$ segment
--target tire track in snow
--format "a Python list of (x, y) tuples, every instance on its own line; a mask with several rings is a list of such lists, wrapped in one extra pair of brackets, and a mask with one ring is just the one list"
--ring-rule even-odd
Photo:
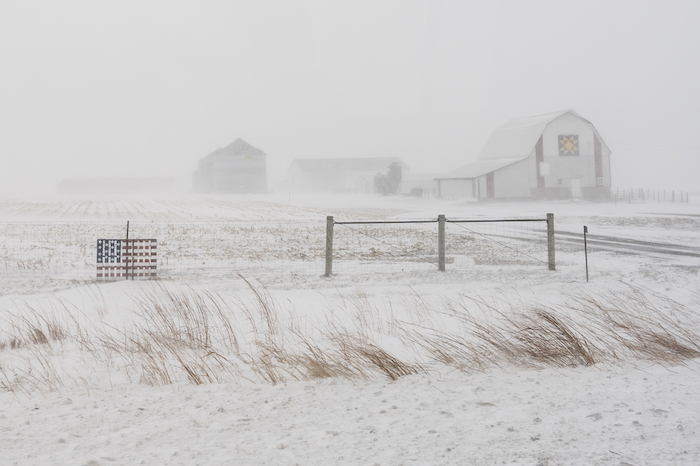
[[(600, 250), (629, 253), (654, 253), (658, 254), (700, 258), (700, 248), (690, 246), (667, 243), (663, 243), (611, 236), (592, 234), (587, 234), (587, 242), (588, 246)], [(562, 242), (568, 244), (580, 245), (583, 249), (583, 234), (563, 231), (557, 231), (555, 234), (555, 242)]]

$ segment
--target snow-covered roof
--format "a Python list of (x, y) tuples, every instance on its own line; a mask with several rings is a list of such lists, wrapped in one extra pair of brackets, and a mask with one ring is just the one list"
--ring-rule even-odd
[(521, 118), (512, 119), (492, 132), (477, 160), (509, 159), (529, 156), (549, 123), (566, 114), (570, 114), (587, 122), (573, 110), (566, 110), (557, 112)]
[(256, 155), (266, 155), (265, 152), (257, 148), (246, 142), (240, 138), (239, 138), (227, 146), (223, 148), (219, 148), (210, 154), (205, 157), (211, 157), (215, 155), (233, 155), (237, 156)]
[(435, 179), (443, 180), (448, 179), (473, 179), (507, 166), (521, 161), (527, 159), (527, 157), (517, 157), (519, 158), (514, 158), (491, 160), (479, 160), (457, 169), (435, 177)]

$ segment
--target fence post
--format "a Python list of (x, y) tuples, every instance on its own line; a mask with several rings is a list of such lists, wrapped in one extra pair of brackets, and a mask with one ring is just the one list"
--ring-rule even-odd
[(438, 270), (444, 273), (445, 269), (445, 215), (439, 215), (438, 218)]
[(587, 245), (587, 235), (588, 231), (587, 226), (583, 226), (584, 249), (585, 258), (586, 272), (586, 278), (587, 284), (589, 281), (589, 270), (588, 266)]
[(555, 250), (554, 227), (554, 213), (547, 213), (547, 229), (548, 251), (548, 260), (549, 270), (555, 270)]
[(129, 272), (129, 247), (128, 249), (129, 243), (129, 221), (127, 221), (126, 235), (126, 239), (125, 244), (126, 249), (125, 262), (126, 260), (125, 267), (125, 280), (128, 280)]
[(327, 216), (326, 229), (326, 239), (325, 262), (325, 277), (330, 277), (332, 273), (332, 263), (333, 241), (333, 236), (334, 220), (333, 216)]

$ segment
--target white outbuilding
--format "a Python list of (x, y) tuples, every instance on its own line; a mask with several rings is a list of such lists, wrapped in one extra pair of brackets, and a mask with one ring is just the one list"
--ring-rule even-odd
[(224, 193), (267, 193), (267, 176), (266, 153), (239, 138), (226, 147), (220, 148), (199, 160), (197, 169), (193, 174), (193, 187), (195, 191), (201, 192)]
[(473, 197), (479, 199), (500, 199), (517, 198), (550, 199), (582, 198), (596, 200), (609, 198), (611, 184), (610, 161), (610, 151), (591, 122), (583, 118), (571, 109), (559, 112), (510, 120), (493, 132), (475, 162), (435, 178), (438, 184), (438, 196), (443, 197)]
[(371, 194), (377, 191), (377, 175), (387, 174), (392, 166), (399, 167), (399, 173), (406, 173), (410, 167), (397, 157), (357, 157), (351, 158), (294, 159), (288, 171), (290, 183), (290, 190), (296, 192), (320, 192), (346, 194)]

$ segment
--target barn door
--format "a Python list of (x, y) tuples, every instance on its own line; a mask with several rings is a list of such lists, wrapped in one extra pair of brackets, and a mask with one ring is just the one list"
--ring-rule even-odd
[(582, 187), (581, 178), (572, 178), (570, 181), (570, 186), (571, 194), (572, 198), (576, 199), (580, 199), (582, 196)]
[(486, 184), (487, 198), (494, 198), (495, 196), (494, 179), (494, 174), (493, 172), (486, 174)]

